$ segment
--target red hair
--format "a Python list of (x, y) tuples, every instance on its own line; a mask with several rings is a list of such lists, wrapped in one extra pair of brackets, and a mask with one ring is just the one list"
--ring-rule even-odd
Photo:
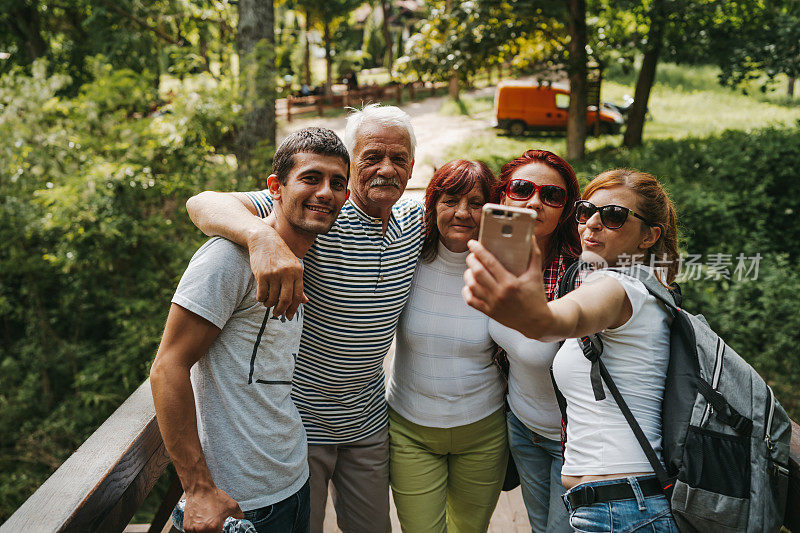
[(478, 161), (470, 161), (462, 159), (447, 162), (435, 172), (426, 189), (425, 197), (424, 236), (421, 255), (424, 261), (428, 262), (433, 260), (436, 256), (438, 242), (440, 234), (436, 222), (437, 213), (436, 208), (437, 203), (443, 194), (456, 195), (468, 194), (476, 184), (480, 187), (486, 202), (492, 197), (495, 180), (495, 176), (485, 163)]
[(580, 240), (577, 229), (577, 222), (573, 216), (574, 204), (580, 197), (580, 191), (578, 181), (573, 169), (565, 160), (550, 151), (542, 150), (528, 150), (521, 156), (509, 161), (502, 168), (494, 192), (492, 202), (499, 202), (506, 187), (515, 171), (524, 166), (536, 163), (544, 164), (556, 171), (562, 178), (566, 184), (567, 197), (557, 226), (552, 237), (551, 249), (543, 264), (544, 268), (554, 260), (556, 256), (560, 254), (570, 259), (575, 259), (580, 256), (581, 250)]

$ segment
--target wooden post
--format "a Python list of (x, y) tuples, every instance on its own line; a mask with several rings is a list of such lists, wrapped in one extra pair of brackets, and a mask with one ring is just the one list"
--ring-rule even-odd
[(316, 98), (316, 104), (318, 112), (319, 117), (323, 116), (323, 97), (322, 95), (318, 95), (314, 98)]
[(396, 92), (397, 92), (396, 96), (396, 100), (398, 104), (402, 103), (402, 84), (398, 83), (396, 86)]
[(171, 522), (171, 514), (174, 507), (179, 500), (183, 493), (183, 489), (180, 481), (174, 470), (170, 469), (169, 472), (170, 480), (170, 484), (160, 506), (156, 512), (147, 533), (159, 533), (164, 530), (166, 525)]
[(435, 80), (434, 82), (431, 82), (431, 96), (434, 96), (435, 94), (436, 84)]
[(415, 84), (413, 81), (409, 86), (410, 95), (410, 99), (412, 102), (415, 98)]
[(286, 108), (287, 122), (291, 122), (292, 117), (291, 116), (291, 111), (292, 101), (293, 95), (289, 94), (286, 99)]

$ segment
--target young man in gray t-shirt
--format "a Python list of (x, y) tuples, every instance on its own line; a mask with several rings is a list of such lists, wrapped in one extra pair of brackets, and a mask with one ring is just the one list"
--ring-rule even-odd
[[(302, 309), (291, 318), (273, 316), (258, 300), (247, 250), (222, 238), (213, 238), (201, 247), (192, 258), (174, 296), (161, 343), (150, 373), (152, 389), (160, 431), (187, 495), (183, 526), (186, 531), (220, 531), (226, 516), (245, 517), (252, 521), (259, 532), (308, 532), (309, 521), (307, 444), (302, 422), (290, 396), (293, 371), (302, 329)], [(348, 195), (349, 156), (345, 147), (333, 131), (309, 127), (287, 137), (275, 154), (273, 172), (267, 183), (276, 208), (264, 222), (274, 228), (298, 258), (302, 258), (318, 234), (329, 231)]]

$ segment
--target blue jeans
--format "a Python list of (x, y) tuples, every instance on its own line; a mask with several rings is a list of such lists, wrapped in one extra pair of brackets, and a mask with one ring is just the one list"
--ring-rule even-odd
[(561, 470), (563, 462), (560, 442), (546, 438), (532, 431), (526, 426), (509, 410), (507, 414), (509, 447), (519, 474), (523, 497), (532, 531), (536, 533), (551, 533), (572, 532), (568, 521), (569, 517), (561, 499), (564, 490), (561, 480)]
[[(580, 507), (570, 511), (570, 525), (578, 532), (593, 532), (624, 533), (638, 531), (643, 531), (657, 533), (677, 533), (678, 529), (672, 516), (668, 501), (665, 496), (661, 494), (655, 496), (643, 497), (638, 481), (652, 476), (632, 477), (627, 478), (634, 492), (635, 498), (595, 504)], [(620, 478), (583, 483), (570, 490), (574, 490), (580, 487), (606, 485), (621, 482)]]
[(253, 523), (258, 533), (308, 533), (310, 529), (310, 493), (308, 480), (299, 491), (280, 502), (261, 508), (244, 512), (245, 518)]

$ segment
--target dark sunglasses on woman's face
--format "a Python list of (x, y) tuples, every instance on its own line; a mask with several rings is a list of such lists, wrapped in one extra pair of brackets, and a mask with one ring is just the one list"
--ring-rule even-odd
[(509, 199), (524, 201), (530, 199), (538, 190), (540, 199), (542, 203), (551, 207), (559, 208), (565, 205), (567, 197), (567, 192), (564, 188), (554, 185), (538, 185), (532, 181), (520, 178), (516, 178), (509, 181), (504, 192)]
[(653, 225), (643, 217), (631, 210), (625, 207), (611, 204), (599, 207), (587, 201), (583, 200), (575, 202), (575, 213), (576, 219), (579, 224), (586, 224), (595, 213), (599, 211), (602, 225), (609, 229), (620, 229), (625, 223), (629, 214), (641, 220), (649, 226)]

